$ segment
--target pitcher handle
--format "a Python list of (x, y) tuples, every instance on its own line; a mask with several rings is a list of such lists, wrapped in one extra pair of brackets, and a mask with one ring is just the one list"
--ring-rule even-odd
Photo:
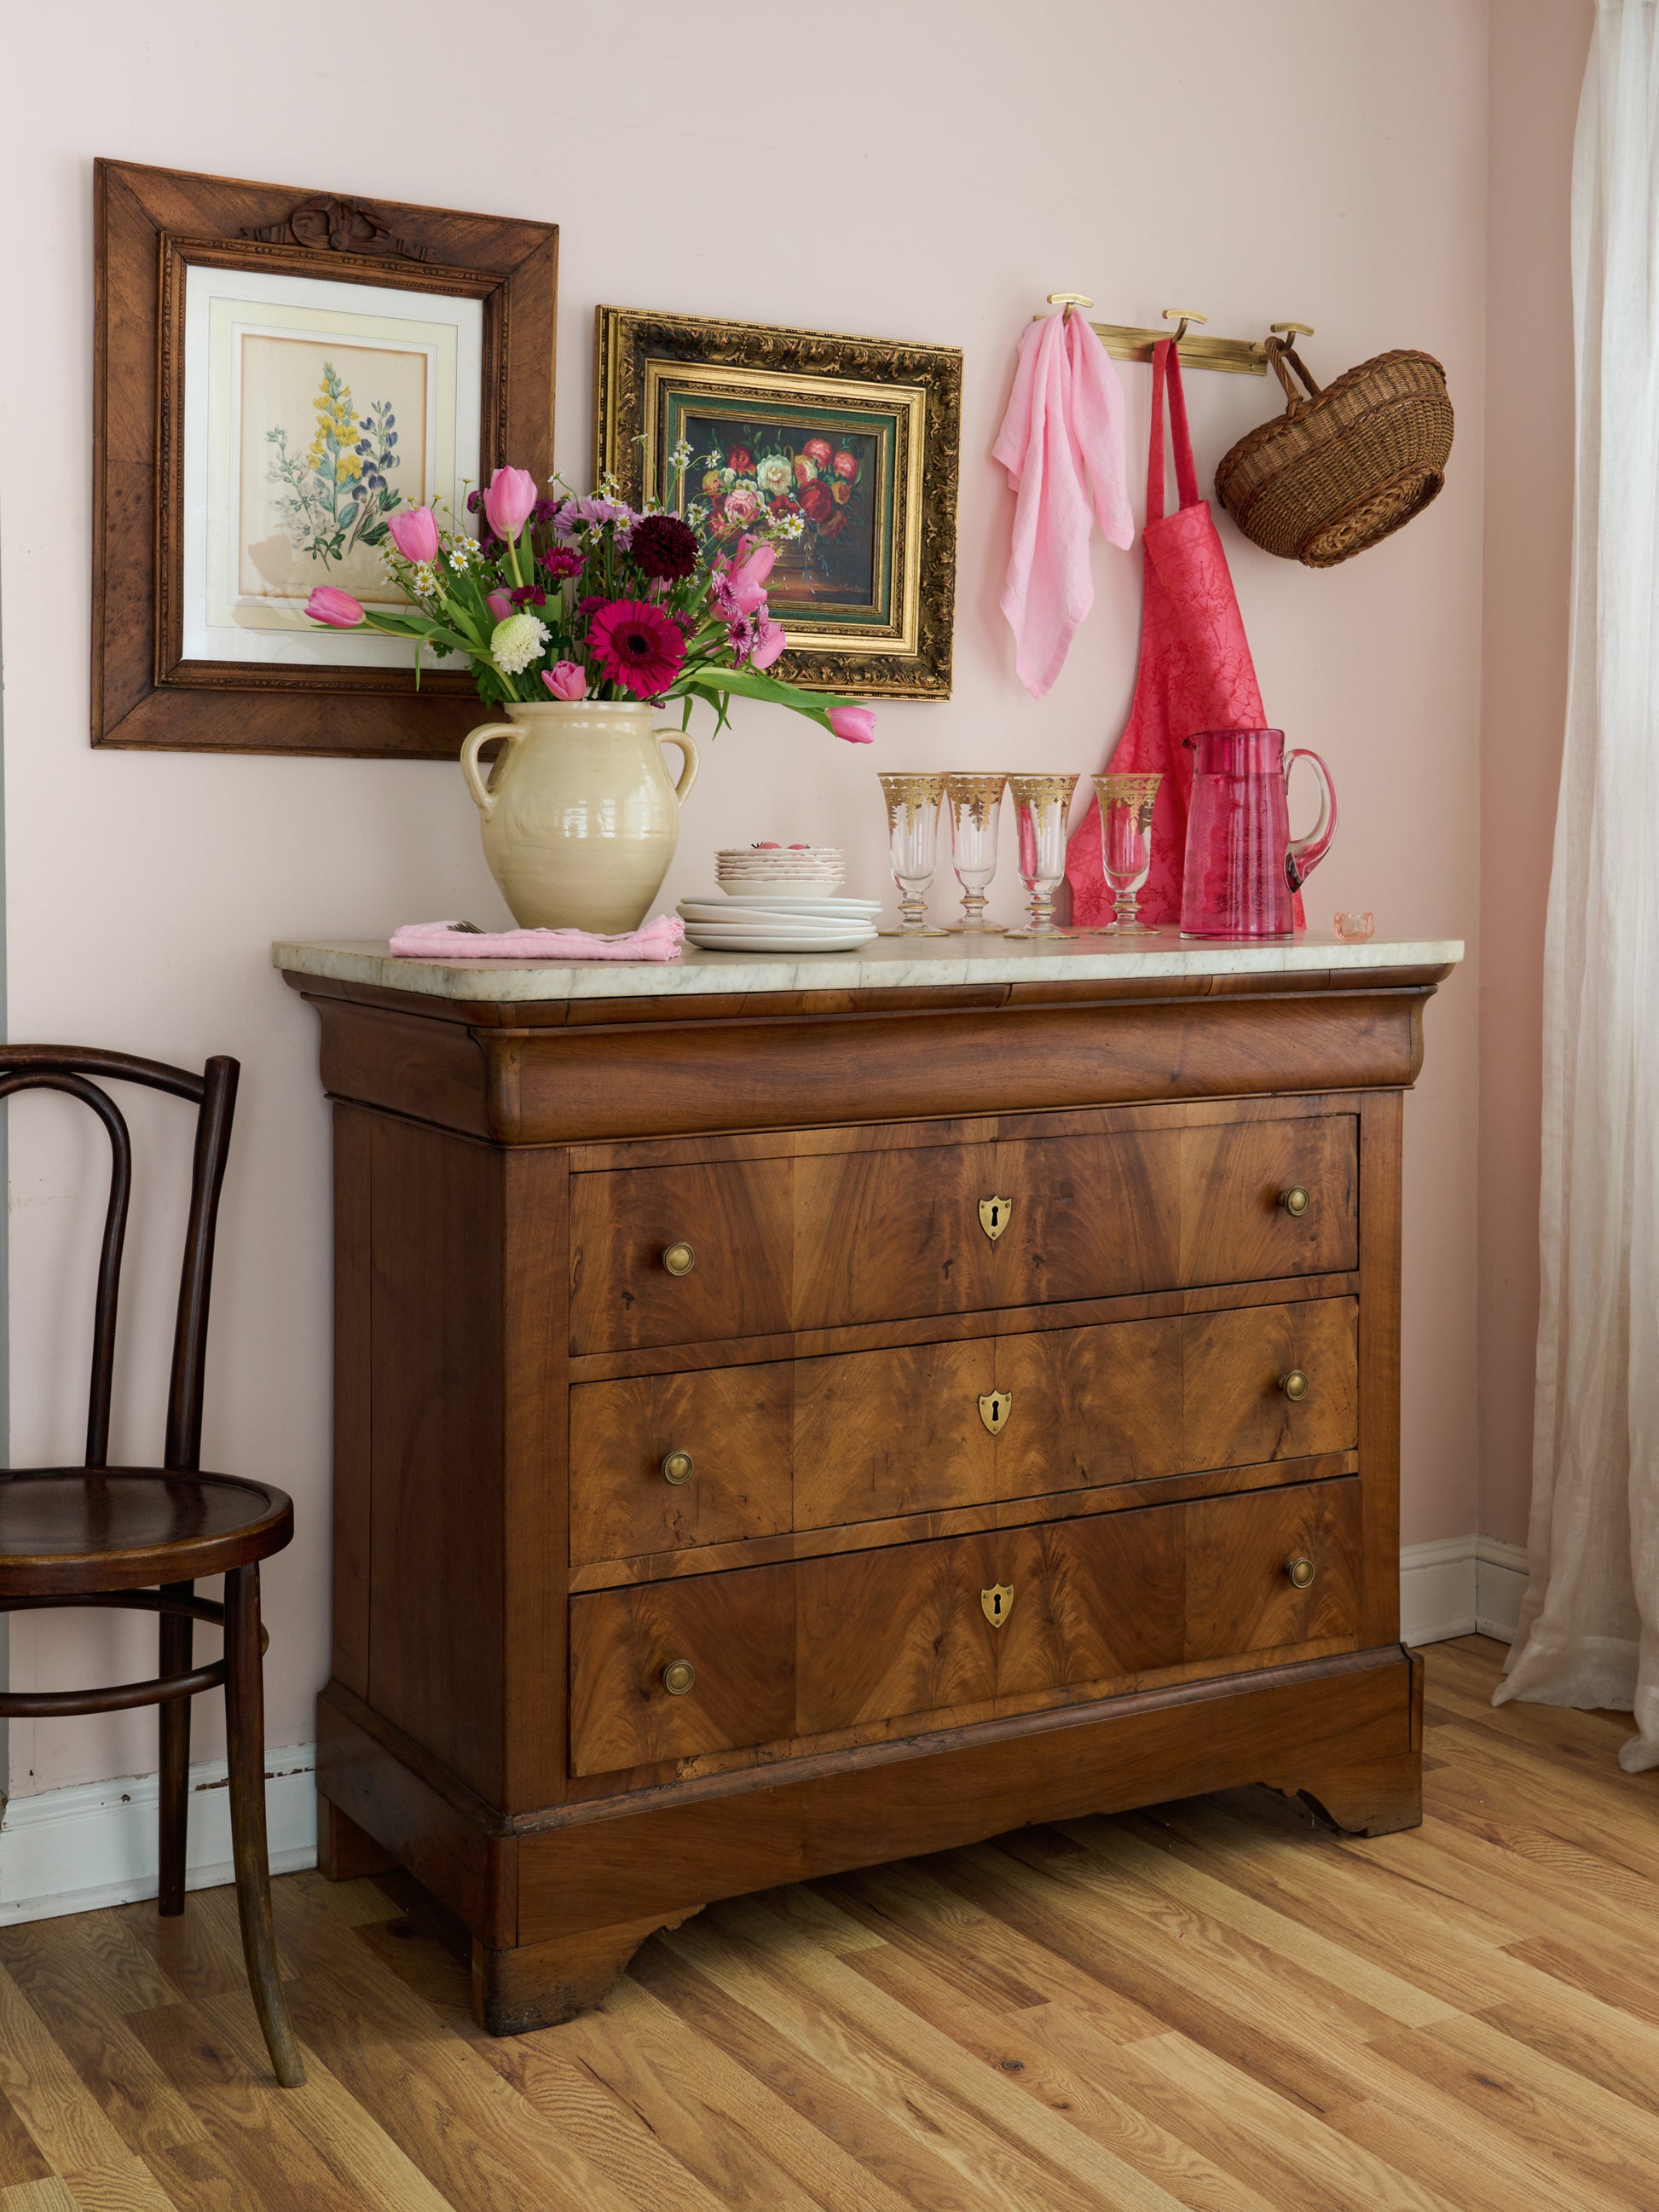
[(681, 730), (665, 727), (653, 731), (653, 735), (659, 744), (665, 739), (677, 746), (683, 757), (682, 772), (675, 787), (676, 802), (682, 805), (690, 794), (699, 773), (700, 758), (697, 748), (688, 734)]
[(495, 737), (505, 737), (510, 748), (524, 733), (520, 726), (514, 723), (497, 722), (475, 727), (466, 737), (460, 750), (459, 763), (467, 787), (483, 818), (489, 820), (496, 800), (479, 771), (478, 757), (483, 746)]
[(1293, 749), (1286, 757), (1285, 770), (1287, 792), (1291, 767), (1297, 758), (1306, 758), (1313, 764), (1319, 776), (1322, 789), (1320, 817), (1310, 836), (1290, 841), (1285, 860), (1285, 875), (1291, 889), (1294, 893), (1327, 853), (1339, 825), (1338, 801), (1328, 768), (1321, 756), (1309, 749)]

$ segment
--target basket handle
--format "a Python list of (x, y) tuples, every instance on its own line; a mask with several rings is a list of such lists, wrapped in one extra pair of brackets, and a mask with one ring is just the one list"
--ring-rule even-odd
[[(1292, 344), (1277, 337), (1269, 337), (1265, 346), (1267, 357), (1286, 395), (1288, 409), (1308, 404), (1320, 396), (1322, 388), (1307, 370)], [(1295, 388), (1285, 365), (1287, 361), (1305, 387), (1305, 396)]]

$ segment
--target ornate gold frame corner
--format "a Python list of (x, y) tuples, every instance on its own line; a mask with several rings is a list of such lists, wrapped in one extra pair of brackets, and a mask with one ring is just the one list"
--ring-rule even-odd
[(832, 644), (833, 619), (787, 653), (779, 670), (802, 688), (873, 696), (949, 698), (951, 688), (963, 353), (956, 349), (601, 306), (595, 315), (594, 472), (614, 474), (630, 504), (653, 490), (655, 456), (648, 451), (647, 387), (657, 366), (716, 367), (750, 380), (773, 374), (798, 393), (807, 380), (821, 382), (827, 397), (859, 385), (913, 392), (922, 422), (921, 452), (890, 524), (890, 544), (914, 609), (914, 637), (880, 651)]

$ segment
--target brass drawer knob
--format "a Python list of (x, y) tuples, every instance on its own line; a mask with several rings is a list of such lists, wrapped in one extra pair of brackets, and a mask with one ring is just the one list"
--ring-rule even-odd
[(1310, 1387), (1310, 1379), (1304, 1371), (1293, 1368), (1279, 1377), (1279, 1387), (1287, 1399), (1293, 1402), (1298, 1403), (1309, 1397)]
[(1291, 1217), (1299, 1218), (1308, 1211), (1310, 1201), (1309, 1191), (1303, 1186), (1294, 1185), (1279, 1193), (1278, 1203)]
[(687, 1243), (677, 1241), (665, 1247), (660, 1255), (662, 1267), (672, 1276), (678, 1278), (689, 1274), (696, 1265), (696, 1256), (693, 1248)]
[(681, 1696), (690, 1692), (696, 1682), (696, 1669), (690, 1662), (682, 1659), (670, 1662), (661, 1670), (662, 1685), (670, 1695)]
[(1304, 1590), (1313, 1584), (1316, 1571), (1314, 1562), (1304, 1555), (1293, 1558), (1285, 1562), (1284, 1570), (1292, 1586), (1299, 1590)]
[(660, 1462), (660, 1471), (664, 1480), (671, 1485), (678, 1486), (687, 1481), (694, 1471), (695, 1463), (691, 1454), (676, 1448), (665, 1454)]

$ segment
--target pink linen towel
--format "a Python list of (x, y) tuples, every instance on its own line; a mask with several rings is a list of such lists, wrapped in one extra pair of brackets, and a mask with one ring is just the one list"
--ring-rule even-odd
[(667, 963), (680, 959), (684, 926), (678, 916), (659, 916), (635, 932), (607, 937), (574, 929), (513, 929), (490, 934), (445, 921), (402, 926), (391, 936), (390, 949), (393, 957), (442, 961), (462, 959), (529, 959), (548, 963), (588, 960)]
[(1123, 398), (1117, 374), (1084, 314), (1056, 314), (1030, 325), (1020, 342), (1014, 386), (992, 456), (1006, 467), (1016, 499), (1011, 556), (1000, 605), (1016, 635), (1018, 673), (1033, 696), (1042, 697), (1060, 673), (1073, 637), (1091, 609), (1094, 594), (1089, 548), (1091, 514), (1109, 542), (1126, 550), (1133, 541), (1133, 527), (1127, 487)]

